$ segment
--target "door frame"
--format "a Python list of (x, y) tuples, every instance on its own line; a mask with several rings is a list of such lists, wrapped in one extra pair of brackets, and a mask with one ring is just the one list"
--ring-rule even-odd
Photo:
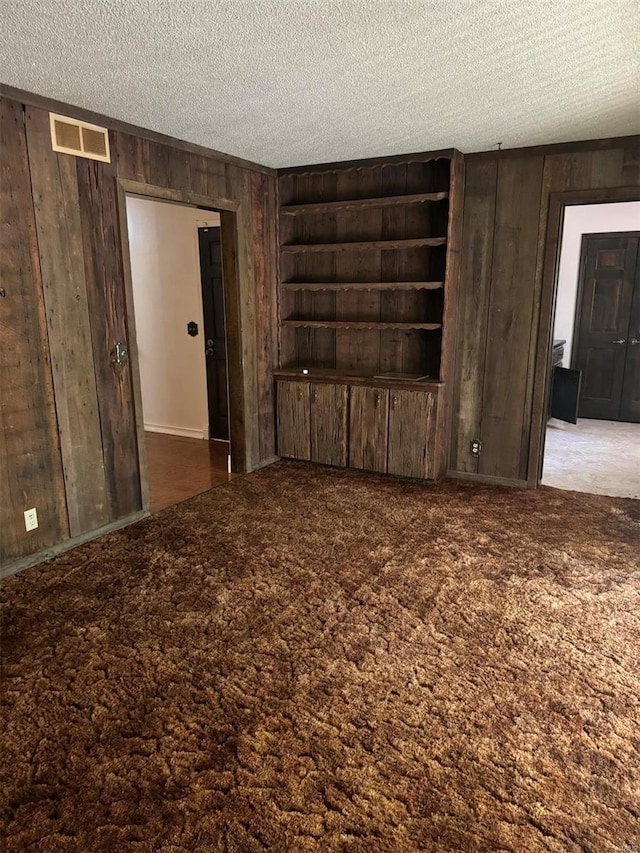
[(117, 178), (117, 200), (124, 274), (127, 332), (135, 417), (143, 510), (149, 511), (149, 494), (139, 361), (134, 313), (133, 290), (127, 220), (126, 198), (128, 194), (159, 201), (170, 202), (219, 213), (222, 257), (227, 355), (227, 376), (229, 407), (229, 428), (231, 471), (237, 473), (248, 472), (246, 427), (249, 421), (244, 390), (242, 339), (243, 328), (241, 307), (242, 282), (239, 261), (239, 252), (241, 224), (239, 203), (222, 197), (209, 197), (185, 191)]
[(527, 479), (527, 488), (537, 488), (541, 481), (546, 433), (546, 408), (545, 404), (552, 356), (552, 346), (559, 267), (565, 211), (568, 206), (601, 203), (612, 203), (630, 201), (640, 201), (640, 186), (624, 186), (613, 188), (600, 188), (586, 190), (550, 193), (545, 242), (538, 325), (536, 341), (532, 396), (531, 425), (529, 436)]

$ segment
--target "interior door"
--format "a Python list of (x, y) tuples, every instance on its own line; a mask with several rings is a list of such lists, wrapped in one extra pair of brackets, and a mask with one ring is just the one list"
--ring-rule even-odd
[(344, 467), (347, 463), (347, 429), (348, 389), (346, 385), (330, 384), (313, 384), (311, 388), (310, 422), (311, 426), (311, 460), (319, 463)]
[(220, 227), (198, 228), (204, 323), (204, 337), (207, 379), (209, 424), (209, 439), (229, 440), (229, 420), (225, 318), (223, 277), (220, 232)]
[(621, 416), (622, 395), (635, 273), (638, 250), (638, 235), (601, 236), (585, 235), (583, 241), (581, 272), (576, 320), (575, 346), (572, 367), (583, 372), (578, 417), (618, 420)]
[(640, 249), (637, 253), (631, 314), (627, 338), (625, 367), (622, 390), (620, 412), (620, 420), (632, 422), (640, 422)]

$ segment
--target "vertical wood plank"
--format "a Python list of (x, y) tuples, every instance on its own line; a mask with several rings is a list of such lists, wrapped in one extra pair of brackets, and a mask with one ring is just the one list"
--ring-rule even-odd
[[(380, 332), (347, 329), (336, 331), (336, 368), (346, 370), (356, 369), (361, 372), (375, 373), (379, 370), (380, 356)], [(338, 252), (335, 261), (336, 281), (380, 281), (381, 250), (368, 250), (356, 252)], [(359, 229), (366, 229), (366, 240), (379, 240), (382, 232), (382, 211), (377, 209), (367, 211), (341, 212), (336, 215), (336, 241), (358, 240), (361, 235)], [(352, 291), (343, 291), (336, 294), (336, 319), (380, 320), (380, 292), (357, 293)], [(367, 191), (363, 184), (365, 179), (374, 180), (374, 170), (349, 169), (338, 173), (337, 188), (338, 198), (357, 198), (369, 190), (373, 196), (381, 191), (372, 186)], [(382, 178), (379, 174), (378, 179), (380, 187)]]
[(543, 156), (505, 159), (499, 161), (492, 273), (492, 287), (488, 318), (488, 334), (484, 375), (484, 394), (481, 427), (483, 447), (478, 471), (482, 474), (524, 480), (522, 453), (523, 442), (528, 441), (529, 424), (525, 419), (525, 404), (529, 380), (529, 345), (534, 323), (533, 308), (543, 163)]
[(311, 447), (311, 460), (319, 463), (344, 467), (347, 463), (347, 435), (348, 389), (347, 385), (315, 384), (310, 387)]
[[(59, 448), (37, 241), (29, 172), (23, 105), (2, 99), (0, 103), (0, 278), (5, 294), (0, 300), (0, 508), (0, 563), (24, 556), (66, 539), (69, 535), (61, 457)], [(37, 509), (39, 528), (26, 533), (23, 512), (33, 507)]]
[(307, 461), (311, 458), (310, 409), (310, 386), (308, 382), (277, 381), (277, 430), (278, 450), (279, 456)]
[(272, 377), (272, 372), (277, 362), (277, 277), (274, 265), (275, 225), (277, 210), (273, 181), (258, 173), (251, 175), (252, 207), (252, 243), (255, 248), (254, 269), (255, 281), (257, 370), (260, 459), (270, 459), (275, 453), (274, 387)]
[(109, 520), (96, 383), (94, 372), (86, 286), (75, 159), (69, 155), (57, 154), (51, 148), (48, 112), (29, 108), (27, 112), (27, 136), (39, 250), (60, 442), (71, 536), (76, 536), (106, 524)]
[(353, 386), (350, 390), (349, 421), (349, 467), (383, 473), (387, 471), (387, 454), (389, 407), (389, 390), (370, 388), (363, 386)]
[(111, 350), (118, 341), (128, 342), (127, 321), (117, 203), (115, 164), (103, 164), (78, 158), (76, 162), (87, 288), (94, 363), (97, 382), (104, 462), (111, 521), (133, 513), (141, 508), (141, 495), (130, 365), (118, 366), (111, 363)]
[(471, 455), (469, 450), (472, 439), (479, 437), (484, 386), (484, 368), (489, 302), (490, 296), (497, 181), (497, 160), (470, 160), (466, 165), (464, 204), (464, 226), (461, 251), (459, 314), (457, 335), (458, 347), (453, 406), (451, 466), (456, 471), (476, 473), (478, 469), (478, 458)]
[(434, 396), (431, 392), (392, 390), (390, 394), (389, 415), (388, 473), (419, 478), (433, 478), (433, 462), (430, 451), (433, 444), (433, 432), (435, 427), (434, 414)]

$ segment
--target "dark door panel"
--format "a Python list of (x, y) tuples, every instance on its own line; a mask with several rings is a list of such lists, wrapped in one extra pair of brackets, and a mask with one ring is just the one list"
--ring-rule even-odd
[(584, 235), (583, 242), (580, 285), (576, 316), (575, 346), (572, 367), (582, 372), (582, 380), (578, 416), (614, 420), (621, 418), (625, 363), (627, 357), (630, 313), (633, 300), (635, 270), (638, 253), (638, 237), (628, 235), (604, 236)]
[(637, 256), (633, 298), (626, 348), (626, 357), (620, 411), (620, 420), (640, 423), (640, 251)]
[(208, 398), (209, 426), (209, 439), (229, 440), (229, 419), (224, 296), (220, 227), (198, 228), (199, 241), (204, 324), (204, 339), (206, 363)]
[(578, 409), (581, 381), (581, 372), (556, 366), (554, 370), (550, 409), (550, 416), (566, 422), (576, 424), (578, 417)]

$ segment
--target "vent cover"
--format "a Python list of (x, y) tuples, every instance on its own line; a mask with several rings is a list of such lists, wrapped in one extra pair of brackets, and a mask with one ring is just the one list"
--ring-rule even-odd
[(61, 115), (50, 113), (51, 140), (53, 150), (103, 162), (110, 162), (109, 138), (107, 129)]

